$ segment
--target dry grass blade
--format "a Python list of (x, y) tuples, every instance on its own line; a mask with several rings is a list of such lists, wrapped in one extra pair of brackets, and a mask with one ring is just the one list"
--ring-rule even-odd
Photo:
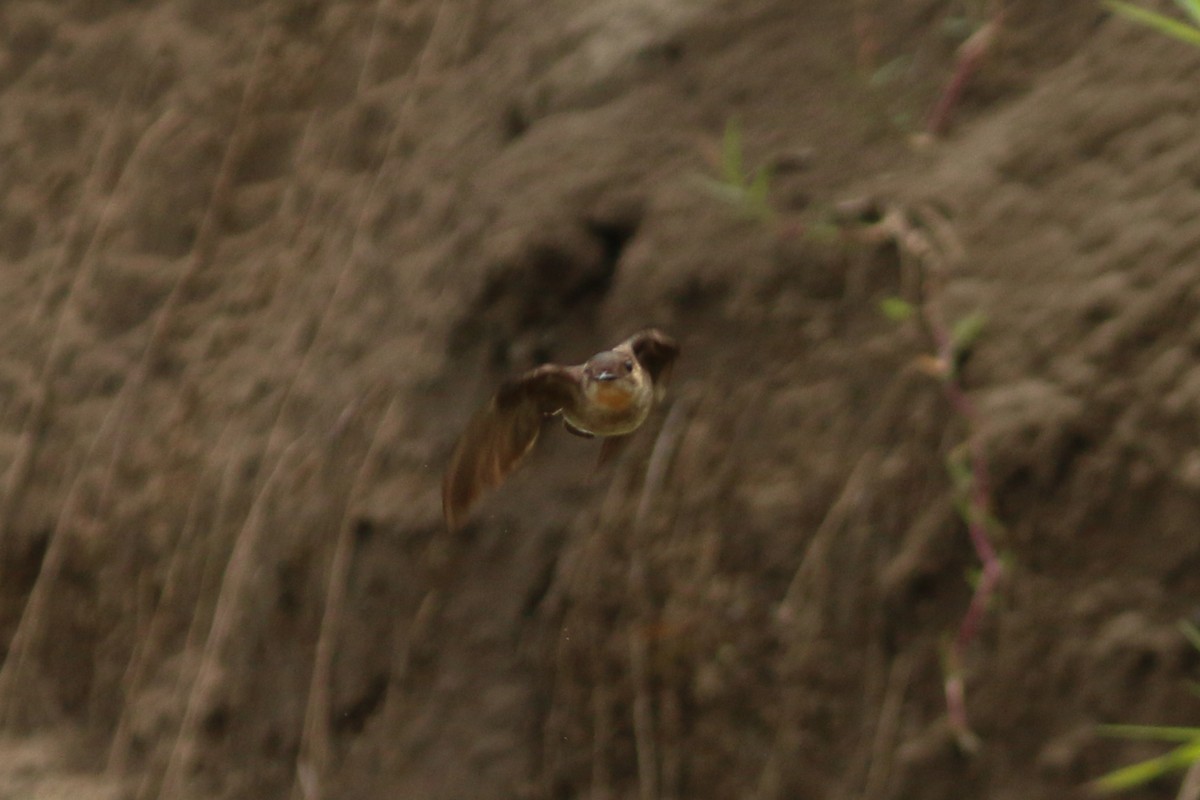
[[(812, 538), (779, 605), (778, 615), (781, 621), (794, 629), (789, 638), (789, 651), (811, 640), (820, 624), (820, 610), (816, 608), (799, 610), (801, 595), (819, 597), (824, 595), (825, 589), (815, 584), (829, 573), (824, 569), (833, 538), (844, 529), (876, 469), (880, 456), (875, 450), (869, 450), (858, 461)], [(755, 796), (759, 800), (770, 800), (779, 796), (781, 790), (783, 762), (789, 739), (788, 721), (790, 715), (785, 711), (780, 717), (771, 748), (766, 758), (758, 780)]]
[[(786, 622), (795, 619), (801, 594), (813, 588), (809, 585), (821, 575), (828, 549), (834, 537), (844, 528), (876, 470), (881, 454), (871, 449), (861, 457), (844, 484), (842, 490), (825, 515), (813, 536), (780, 604), (780, 613)], [(820, 590), (811, 590), (813, 594), (820, 595)]]
[(682, 715), (678, 694), (673, 687), (663, 687), (659, 694), (659, 703), (661, 722), (663, 730), (661, 793), (662, 800), (678, 800), (683, 779), (684, 761), (681, 743), (684, 738)]
[(651, 683), (648, 662), (648, 642), (646, 632), (650, 626), (651, 609), (645, 571), (645, 533), (651, 509), (658, 501), (672, 457), (688, 421), (691, 402), (683, 399), (673, 405), (657, 436), (647, 468), (633, 523), (634, 539), (628, 576), (628, 585), (635, 611), (633, 624), (627, 636), (631, 675), (635, 688), (633, 713), (640, 800), (656, 800), (659, 796), (659, 767), (656, 742)]
[[(38, 437), (48, 419), (52, 398), (51, 384), (61, 370), (65, 349), (66, 332), (78, 304), (78, 297), (91, 277), (97, 243), (102, 240), (114, 221), (117, 204), (110, 198), (102, 210), (99, 221), (84, 251), (49, 337), (48, 349), (39, 374), (37, 391), (21, 429), (15, 454), (5, 474), (3, 496), (0, 507), (0, 541), (6, 537), (12, 517), (20, 503), (31, 474), (37, 450)], [(182, 122), (182, 116), (169, 110), (158, 117), (143, 133), (123, 169), (112, 196), (118, 196), (132, 165), (140, 161), (142, 154), (160, 143)], [(63, 258), (68, 257), (73, 250), (68, 247), (63, 249)]]
[(887, 797), (887, 785), (904, 703), (904, 699), (911, 676), (913, 656), (909, 651), (896, 656), (889, 673), (884, 698), (881, 704), (872, 745), (870, 763), (862, 795), (862, 800)]
[[(82, 475), (76, 473), (64, 498), (34, 582), (9, 645), (0, 673), (0, 727), (8, 727), (22, 721), (33, 709), (25, 707), (29, 699), (22, 687), (29, 659), (36, 650), (44, 627), (43, 622), (56, 579), (66, 554), (70, 531), (78, 522), (80, 509), (86, 486)], [(95, 456), (103, 442), (113, 434), (120, 416), (116, 404), (110, 407), (85, 456), (85, 463)]]
[(354, 539), (355, 513), (375, 473), (382, 447), (396, 411), (394, 399), (388, 406), (378, 424), (352, 484), (339, 527), (334, 551), (330, 565), (325, 597), (325, 608), (319, 631), (301, 740), (297, 758), (297, 782), (292, 795), (301, 798), (320, 797), (330, 759), (329, 727), (334, 649), (344, 610), (345, 594)]
[(611, 745), (613, 729), (610, 691), (602, 681), (597, 681), (592, 688), (592, 706), (593, 728), (591, 788), (588, 796), (594, 800), (608, 800), (611, 796), (611, 773), (608, 756), (608, 749)]
[[(218, 227), (219, 214), (232, 185), (234, 166), (247, 138), (245, 121), (257, 97), (263, 72), (262, 65), (271, 31), (268, 27), (261, 37), (250, 79), (246, 84), (230, 141), (225, 150), (213, 190), (193, 246), (190, 262), (177, 280), (154, 318), (151, 331), (132, 378), (126, 382), (107, 413), (99, 434), (94, 438), (86, 463), (90, 462), (100, 442), (111, 433), (113, 445), (101, 485), (98, 513), (103, 513), (115, 484), (115, 476), (129, 439), (128, 422), (133, 410), (132, 398), (142, 390), (153, 363), (165, 339), (176, 308), (181, 302), (190, 279), (210, 258)], [(77, 477), (65, 502), (28, 602), (0, 677), (0, 700), (12, 699), (13, 677), (20, 673), (38, 635), (42, 608), (60, 569), (65, 543), (64, 529), (76, 513), (81, 477)], [(11, 514), (23, 478), (14, 465), (10, 472), (4, 515)], [(47, 360), (43, 379), (44, 403), (48, 403), (49, 382), (57, 367), (56, 345), (52, 344), (51, 355)], [(77, 273), (73, 290), (89, 274), (82, 267)]]
[(639, 624), (630, 629), (628, 644), (631, 676), (636, 687), (633, 708), (633, 722), (636, 748), (637, 768), (640, 800), (658, 800), (658, 762), (648, 663), (648, 647), (645, 632)]
[[(69, 221), (56, 260), (43, 278), (43, 286), (37, 301), (32, 308), (30, 323), (36, 323), (45, 317), (54, 290), (57, 276), (66, 269), (79, 245), (83, 234), (88, 209), (92, 206), (100, 192), (104, 176), (111, 173), (123, 124), (127, 122), (129, 113), (128, 104), (133, 81), (137, 74), (136, 70), (130, 68), (122, 86), (120, 95), (112, 110), (82, 185), (77, 208)], [(120, 186), (141, 145), (140, 141), (127, 161), (116, 183)], [(110, 216), (114, 192), (105, 204), (101, 212), (101, 221)], [(97, 236), (93, 234), (89, 248), (94, 246)], [(85, 263), (87, 259), (81, 257), (80, 264)], [(142, 140), (146, 140), (146, 133), (142, 133)]]
[[(129, 699), (135, 696), (142, 685), (143, 679), (153, 657), (161, 656), (159, 649), (163, 643), (169, 619), (169, 613), (175, 606), (180, 591), (182, 575), (189, 566), (186, 557), (186, 549), (192, 544), (200, 529), (198, 523), (203, 500), (207, 498), (208, 475), (203, 475), (197, 481), (183, 524), (174, 544), (159, 598), (146, 632), (138, 637), (121, 683), (124, 701), (110, 744), (106, 772), (109, 777), (119, 777), (125, 773), (131, 741), (131, 727)], [(225, 436), (218, 438), (218, 451)]]
[(650, 457), (642, 490), (634, 517), (634, 530), (640, 532), (644, 530), (652, 508), (658, 499), (665, 481), (669, 465), (688, 422), (693, 403), (690, 398), (681, 398), (672, 407), (658, 434)]
[(180, 796), (183, 788), (183, 773), (188, 764), (190, 743), (201, 714), (219, 688), (220, 660), (233, 629), (234, 617), (243, 600), (255, 562), (254, 555), (260, 535), (265, 526), (266, 505), (298, 445), (295, 441), (284, 453), (258, 493), (243, 525), (239, 531), (222, 580), (213, 617), (205, 643), (199, 669), (187, 701), (179, 731), (172, 749), (159, 791), (159, 797), (166, 800)]
[(427, 591), (423, 596), (406, 630), (397, 635), (390, 673), (390, 683), (397, 690), (388, 692), (382, 716), (391, 723), (398, 724), (397, 718), (404, 710), (404, 687), (409, 676), (417, 646), (424, 638), (430, 626), (436, 618), (442, 602), (441, 592), (435, 588)]
[[(290, 408), (296, 391), (311, 368), (318, 344), (324, 340), (328, 328), (352, 283), (351, 278), (368, 239), (373, 203), (391, 177), (384, 167), (391, 161), (402, 138), (401, 134), (415, 105), (419, 93), (417, 89), (433, 67), (432, 63), (434, 47), (449, 19), (449, 0), (443, 0), (439, 7), (430, 33), (406, 80), (407, 85), (395, 125), (389, 137), (385, 151), (363, 195), (349, 246), (345, 248), (332, 291), (315, 326), (314, 331), (300, 356), (300, 360), (280, 399), (265, 448), (269, 459), (278, 447), (284, 433), (283, 419)], [(357, 85), (365, 85), (369, 65), (364, 61)], [(376, 9), (376, 26), (385, 0), (381, 0)]]
[[(218, 590), (223, 551), (218, 533), (225, 529), (239, 476), (238, 470), (228, 461), (223, 467), (211, 526), (207, 531), (208, 552), (204, 558), (196, 594), (197, 598), (181, 652), (184, 656), (171, 694), (173, 707), (185, 708), (197, 669), (189, 668), (194, 654), (200, 661), (203, 649), (202, 633), (211, 622), (211, 612), (216, 609), (207, 608), (204, 599), (213, 596)], [(134, 797), (138, 800), (146, 800), (154, 795), (161, 776), (154, 770), (146, 769)], [(182, 729), (182, 720), (175, 730), (175, 737), (180, 737)]]

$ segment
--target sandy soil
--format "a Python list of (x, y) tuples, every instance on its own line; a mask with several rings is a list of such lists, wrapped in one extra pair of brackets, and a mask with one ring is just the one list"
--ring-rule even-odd
[[(1200, 615), (1200, 365), (1200, 138), (1200, 54), (1105, 15), (1094, 2), (1010, 1), (1001, 33), (938, 140), (919, 135), (982, 4), (685, 0), (340, 0), (267, 3), (17, 0), (0, 5), (0, 716), (0, 798), (821, 798), (1082, 798), (1086, 781), (1156, 749), (1097, 736), (1098, 723), (1197, 724), (1200, 702), (1184, 686), (1199, 664), (1176, 625)], [(667, 405), (612, 470), (594, 474), (595, 446), (552, 430), (521, 472), (455, 536), (441, 529), (439, 477), (458, 430), (501, 378), (549, 358), (575, 362), (652, 322), (683, 342)], [(980, 420), (972, 432), (929, 373), (927, 332), (881, 314), (882, 299), (914, 293), (912, 252), (869, 237), (846, 203), (897, 210), (949, 251), (934, 298), (950, 321), (981, 313), (986, 322), (959, 372)], [(975, 559), (947, 467), (972, 433), (984, 444), (1007, 573), (962, 669), (978, 752), (963, 753), (947, 724), (942, 653), (969, 604)], [(723, 130), (740, 121), (746, 170), (771, 165), (771, 220), (752, 218), (711, 191)], [(1175, 797), (1166, 781), (1141, 796)]]

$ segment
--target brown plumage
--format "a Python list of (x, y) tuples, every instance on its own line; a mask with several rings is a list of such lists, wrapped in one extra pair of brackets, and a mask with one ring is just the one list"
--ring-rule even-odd
[(443, 481), (443, 509), (448, 529), (457, 529), (482, 492), (500, 485), (534, 446), (545, 417), (560, 414), (568, 431), (584, 437), (606, 437), (601, 452), (601, 462), (612, 457), (626, 438), (642, 424), (662, 394), (664, 380), (679, 350), (674, 340), (657, 329), (646, 329), (577, 366), (545, 364), (502, 384), (486, 407), (470, 420), (453, 453)]

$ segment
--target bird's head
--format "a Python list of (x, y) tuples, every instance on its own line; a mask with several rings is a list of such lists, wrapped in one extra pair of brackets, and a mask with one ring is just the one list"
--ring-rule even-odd
[(585, 363), (584, 371), (589, 381), (605, 383), (610, 382), (637, 381), (638, 363), (632, 355), (624, 354), (614, 351), (605, 351), (594, 356)]
[(629, 405), (640, 389), (645, 385), (646, 379), (644, 371), (632, 354), (613, 351), (605, 351), (594, 356), (584, 364), (584, 388), (589, 397), (596, 402), (612, 410), (621, 410)]

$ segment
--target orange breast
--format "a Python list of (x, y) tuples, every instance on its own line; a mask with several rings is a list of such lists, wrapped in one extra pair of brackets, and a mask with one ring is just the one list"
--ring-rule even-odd
[(607, 410), (616, 411), (624, 411), (630, 407), (633, 397), (631, 393), (619, 387), (603, 385), (598, 385), (594, 387), (593, 398), (596, 403)]

